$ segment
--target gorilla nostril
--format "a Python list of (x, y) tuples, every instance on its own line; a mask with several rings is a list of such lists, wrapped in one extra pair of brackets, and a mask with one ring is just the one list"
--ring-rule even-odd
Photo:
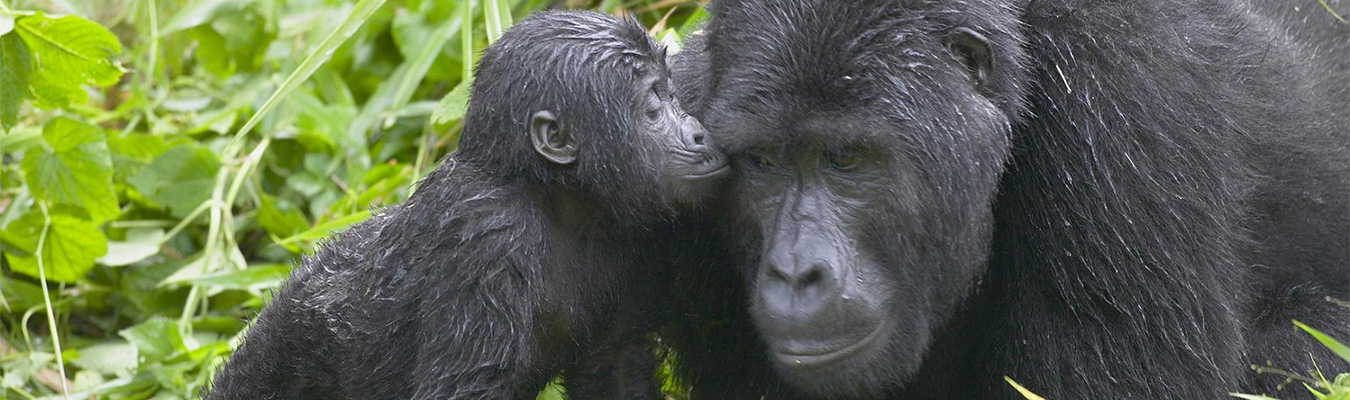
[(700, 145), (704, 144), (704, 140), (705, 134), (703, 133), (697, 133), (693, 135), (693, 139), (694, 143)]
[(798, 282), (798, 287), (804, 288), (818, 284), (824, 279), (824, 274), (820, 268), (813, 268), (804, 276)]

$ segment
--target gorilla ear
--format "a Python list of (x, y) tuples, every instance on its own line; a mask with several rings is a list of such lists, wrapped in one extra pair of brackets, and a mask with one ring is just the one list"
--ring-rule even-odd
[(562, 165), (570, 164), (576, 161), (578, 154), (578, 147), (569, 130), (562, 127), (552, 112), (544, 110), (533, 114), (529, 125), (529, 134), (536, 152), (551, 162)]
[(984, 36), (969, 28), (961, 27), (949, 33), (943, 43), (954, 53), (967, 69), (974, 80), (976, 90), (982, 94), (989, 96), (991, 89), (988, 85), (993, 73), (992, 53), (987, 40)]

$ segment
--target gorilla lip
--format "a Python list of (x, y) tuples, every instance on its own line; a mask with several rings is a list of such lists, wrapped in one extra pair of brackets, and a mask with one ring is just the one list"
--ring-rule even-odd
[(722, 175), (730, 170), (730, 164), (726, 163), (723, 163), (716, 167), (706, 172), (702, 171), (685, 175), (685, 178), (690, 179), (704, 179)]
[(855, 342), (843, 346), (822, 351), (802, 350), (797, 350), (782, 348), (773, 352), (778, 362), (790, 368), (809, 367), (820, 366), (853, 356), (878, 341), (889, 324), (882, 322), (867, 335)]

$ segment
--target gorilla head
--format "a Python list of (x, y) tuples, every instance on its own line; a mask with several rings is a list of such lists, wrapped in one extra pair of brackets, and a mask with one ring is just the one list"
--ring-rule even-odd
[(720, 3), (707, 33), (713, 92), (706, 100), (705, 122), (732, 158), (736, 174), (729, 207), (736, 219), (751, 289), (752, 314), (778, 370), (795, 386), (822, 395), (871, 395), (916, 372), (933, 337), (976, 285), (988, 257), (993, 223), (992, 206), (1011, 146), (1011, 125), (1023, 107), (1018, 103), (1023, 59), (1011, 9), (1001, 1), (955, 6), (949, 2), (888, 0), (848, 7), (825, 1), (728, 1)]
[(601, 209), (615, 213), (617, 220), (641, 224), (668, 214), (674, 207), (690, 205), (708, 196), (728, 171), (725, 157), (714, 149), (701, 124), (682, 110), (672, 93), (664, 48), (657, 45), (635, 21), (620, 21), (599, 13), (543, 12), (512, 27), (497, 44), (487, 49), (480, 61), (465, 122), (466, 128), (460, 141), (460, 160), (494, 167), (496, 175), (546, 187), (592, 194)]

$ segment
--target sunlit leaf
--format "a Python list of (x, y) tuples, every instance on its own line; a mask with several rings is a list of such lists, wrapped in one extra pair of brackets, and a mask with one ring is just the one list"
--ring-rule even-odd
[(116, 83), (123, 73), (115, 60), (122, 50), (121, 44), (111, 32), (95, 23), (73, 15), (51, 19), (40, 13), (19, 18), (15, 30), (25, 42), (36, 60), (36, 77), (32, 83), (34, 91), (40, 101), (49, 105), (64, 106), (72, 102), (82, 102), (84, 96), (78, 85), (108, 86)]
[(109, 241), (108, 246), (108, 253), (97, 260), (100, 264), (111, 266), (122, 266), (131, 264), (145, 259), (160, 252), (160, 242), (164, 236), (164, 230), (158, 229), (142, 228), (138, 229), (127, 229), (126, 240), (122, 241)]

